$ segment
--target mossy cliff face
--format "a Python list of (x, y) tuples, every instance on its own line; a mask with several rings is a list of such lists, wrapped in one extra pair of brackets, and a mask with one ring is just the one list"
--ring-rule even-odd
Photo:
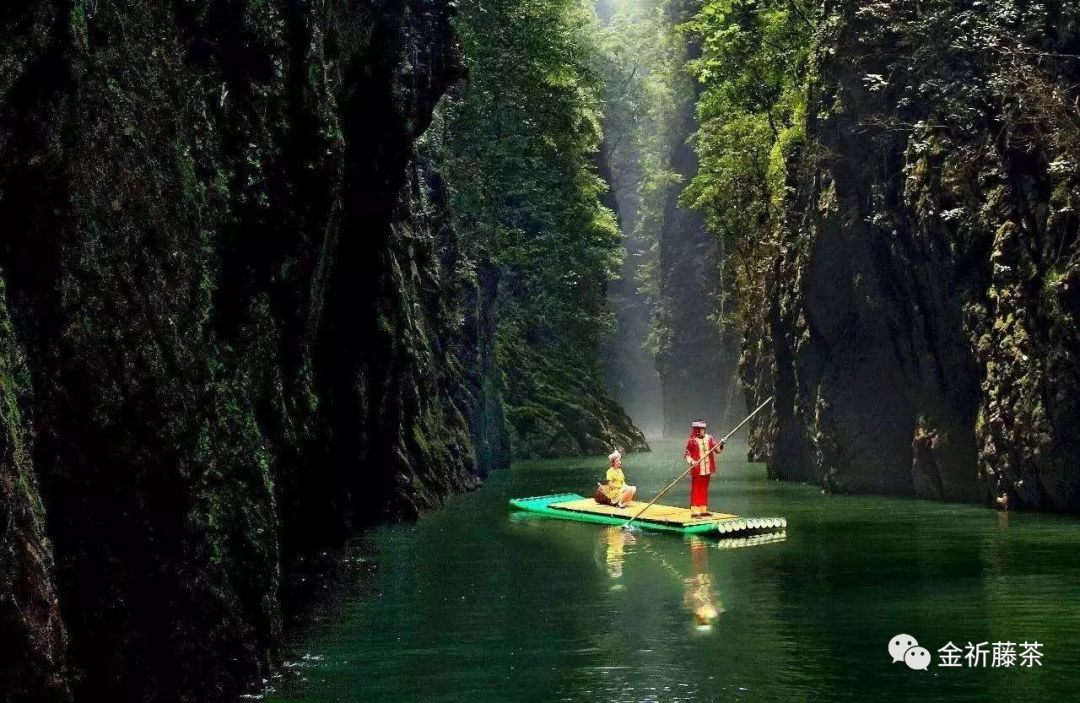
[(65, 698), (69, 689), (77, 700), (229, 700), (267, 675), (293, 568), (312, 550), (341, 539), (351, 513), (361, 522), (412, 516), (449, 492), (468, 488), (499, 457), (499, 422), (484, 422), (494, 391), (476, 358), (491, 358), (492, 336), (482, 290), (447, 223), (441, 183), (413, 154), (436, 101), (460, 71), (446, 2), (189, 2), (144, 4), (15, 0), (0, 10), (0, 263), (5, 289), (0, 337), (0, 555), (0, 622), (8, 660), (0, 670), (0, 700)]
[(66, 635), (61, 621), (56, 590), (53, 550), (46, 536), (45, 517), (31, 455), (31, 438), (22, 414), (30, 386), (24, 355), (14, 338), (6, 307), (0, 303), (0, 460), (0, 645), (5, 653), (5, 661), (0, 667), (0, 686), (6, 700), (63, 700), (68, 694), (65, 666)]
[(1080, 136), (1075, 105), (1080, 66), (1080, 16), (1074, 3), (986, 2), (974, 6), (940, 0), (926, 4), (829, 2), (819, 36), (809, 101), (808, 142), (790, 156), (788, 218), (756, 322), (745, 348), (743, 368), (754, 401), (776, 390), (776, 408), (754, 429), (754, 452), (768, 459), (772, 476), (818, 481), (831, 490), (898, 493), (1051, 510), (1080, 510), (1080, 446), (1072, 429), (1080, 417), (1080, 340), (1076, 316), (1080, 313), (1077, 196), (1080, 177)]
[(579, 358), (540, 354), (521, 346), (513, 346), (513, 359), (504, 359), (505, 365), (522, 364), (530, 373), (507, 373), (503, 395), (506, 401), (506, 415), (513, 455), (520, 458), (551, 457), (587, 454), (606, 454), (615, 449), (625, 452), (650, 451), (645, 437), (619, 405), (610, 398), (603, 386), (598, 372), (582, 362)]

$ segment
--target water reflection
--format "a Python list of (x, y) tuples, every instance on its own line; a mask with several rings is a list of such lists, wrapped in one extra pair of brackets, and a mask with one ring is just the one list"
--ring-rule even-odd
[(716, 540), (714, 545), (719, 549), (733, 549), (780, 542), (786, 541), (787, 536), (785, 531), (774, 532), (731, 538)]
[(710, 546), (704, 539), (697, 537), (688, 538), (692, 574), (684, 580), (685, 593), (683, 601), (684, 606), (692, 615), (694, 625), (700, 631), (708, 633), (723, 610), (719, 593), (715, 586), (713, 574), (709, 571), (709, 556)]
[[(675, 554), (686, 555), (688, 566), (679, 567), (672, 563), (680, 560), (668, 549), (663, 551), (649, 541), (656, 536), (647, 536), (613, 526), (600, 531), (599, 549), (603, 557), (597, 559), (610, 581), (609, 590), (616, 591), (626, 590), (625, 578), (628, 556), (639, 550), (670, 574), (682, 587), (682, 608), (689, 616), (690, 625), (698, 632), (710, 632), (725, 609), (717, 583), (717, 578), (710, 565), (710, 552), (780, 542), (787, 538), (784, 532), (720, 540), (695, 535), (687, 536)], [(677, 544), (668, 536), (662, 536), (660, 544), (666, 546)]]
[[(608, 527), (604, 533), (605, 555), (605, 565), (608, 576), (614, 580), (620, 579), (623, 574), (626, 546), (635, 544), (636, 538), (633, 532), (617, 527)], [(614, 584), (611, 588), (615, 589), (618, 585)]]
[[(643, 553), (669, 573), (682, 585), (682, 607), (688, 613), (691, 625), (699, 632), (709, 632), (720, 615), (724, 610), (715, 577), (710, 568), (709, 552), (717, 547), (715, 541), (695, 536), (688, 537), (683, 543), (685, 549), (679, 549), (677, 553), (688, 555), (689, 569), (677, 567), (656, 548), (650, 542), (648, 537), (638, 537), (632, 532), (611, 526), (604, 531), (602, 541), (605, 557), (604, 563), (607, 576), (614, 581), (622, 580), (627, 559), (627, 546), (639, 545)], [(619, 583), (611, 585), (611, 590), (624, 590), (626, 585)]]
[[(336, 591), (294, 643), (290, 659), (303, 675), (282, 684), (272, 701), (315, 703), (373, 700), (383, 703), (545, 701), (666, 701), (788, 700), (857, 703), (867, 700), (1071, 700), (1076, 698), (1076, 632), (1080, 630), (1080, 535), (1075, 519), (1047, 515), (999, 514), (976, 507), (874, 497), (823, 497), (807, 486), (765, 481), (763, 467), (736, 463), (728, 454), (722, 505), (730, 513), (785, 515), (793, 526), (787, 535), (688, 538), (646, 531), (637, 532), (508, 511), (509, 497), (550, 493), (591, 481), (596, 461), (570, 460), (524, 464), (493, 476), (483, 490), (458, 497), (416, 524), (379, 527), (347, 572), (345, 594)], [(934, 654), (947, 642), (1039, 641), (1047, 655), (1044, 669), (1017, 668), (914, 671), (892, 662), (884, 645), (899, 632), (911, 633)], [(649, 495), (670, 481), (670, 457), (679, 447), (661, 443), (662, 452), (635, 457), (634, 477)]]

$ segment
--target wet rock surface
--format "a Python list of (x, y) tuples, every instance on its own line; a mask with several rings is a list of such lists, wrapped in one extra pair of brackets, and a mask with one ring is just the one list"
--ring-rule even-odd
[(1069, 427), (1076, 421), (1078, 277), (1076, 196), (1080, 167), (1075, 114), (1080, 18), (1070, 3), (1033, 4), (936, 2), (920, 6), (829, 2), (819, 35), (809, 102), (808, 141), (791, 170), (788, 221), (755, 327), (744, 348), (743, 371), (754, 401), (776, 391), (775, 413), (755, 425), (752, 454), (767, 459), (774, 477), (820, 482), (827, 490), (902, 494), (1048, 510), (1080, 509), (1080, 447)]

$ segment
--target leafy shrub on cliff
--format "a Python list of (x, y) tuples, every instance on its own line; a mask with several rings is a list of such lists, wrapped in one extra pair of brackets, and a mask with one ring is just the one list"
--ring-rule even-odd
[(817, 22), (813, 3), (793, 0), (707, 0), (683, 29), (701, 41), (701, 55), (686, 66), (703, 87), (697, 108), (700, 127), (693, 140), (700, 160), (700, 169), (683, 195), (683, 202), (704, 212), (709, 231), (721, 239), (729, 251), (725, 259), (728, 284), (720, 302), (722, 322), (744, 329), (758, 322), (767, 264), (775, 248), (787, 193), (788, 163), (805, 141), (806, 103), (805, 89), (808, 72), (811, 40)]

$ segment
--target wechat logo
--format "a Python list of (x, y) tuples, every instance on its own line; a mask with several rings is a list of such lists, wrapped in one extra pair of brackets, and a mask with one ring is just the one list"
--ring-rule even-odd
[(888, 650), (893, 663), (904, 662), (910, 669), (927, 671), (931, 660), (931, 653), (925, 648), (920, 646), (914, 637), (906, 634), (898, 634), (891, 639), (888, 645)]

